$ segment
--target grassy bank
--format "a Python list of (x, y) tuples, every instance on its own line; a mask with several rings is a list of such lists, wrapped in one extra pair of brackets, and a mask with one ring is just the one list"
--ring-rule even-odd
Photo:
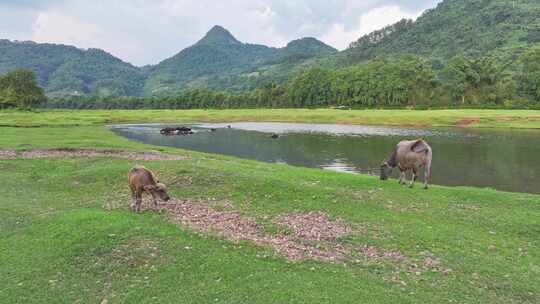
[[(41, 114), (1, 113), (1, 124), (44, 125), (40, 128), (0, 127), (0, 149), (31, 150), (41, 148), (71, 148), (149, 150), (188, 156), (183, 161), (134, 161), (111, 157), (23, 159), (0, 160), (0, 183), (3, 195), (0, 201), (0, 272), (3, 280), (0, 296), (3, 303), (98, 303), (105, 299), (110, 303), (475, 303), (537, 303), (540, 298), (540, 195), (498, 192), (490, 189), (434, 187), (428, 191), (401, 187), (394, 181), (384, 183), (375, 178), (252, 161), (140, 144), (118, 137), (100, 124), (107, 122), (159, 120), (200, 120), (205, 111), (114, 111), (109, 114), (101, 111), (78, 112), (48, 112)], [(166, 215), (148, 211), (140, 215), (129, 212), (126, 171), (137, 162), (157, 171), (161, 180), (168, 183), (172, 197), (211, 202), (229, 202), (235, 211), (262, 224), (268, 234), (292, 233), (273, 222), (279, 215), (317, 211), (342, 220), (355, 229), (355, 233), (339, 239), (340, 244), (354, 248), (377, 248), (378, 252), (400, 252), (399, 259), (356, 251), (342, 260), (332, 263), (308, 260), (293, 263), (270, 248), (258, 246), (249, 241), (231, 242), (213, 233), (201, 233), (169, 221)], [(237, 111), (206, 116), (210, 120), (223, 120), (233, 112), (240, 121), (245, 119)], [(303, 115), (287, 110), (290, 119)], [(427, 258), (436, 266), (425, 268)], [(76, 123), (84, 127), (62, 127)]]
[(90, 125), (112, 123), (150, 122), (208, 122), (263, 121), (286, 122), (327, 123), (382, 125), (392, 126), (449, 127), (459, 126), (468, 127), (513, 128), (540, 128), (540, 111), (532, 110), (441, 110), (425, 111), (403, 110), (365, 110), (303, 109), (250, 109), (246, 110), (87, 110), (83, 111), (65, 110), (55, 110), (45, 111), (37, 114), (17, 111), (0, 111), (0, 126), (45, 126)]

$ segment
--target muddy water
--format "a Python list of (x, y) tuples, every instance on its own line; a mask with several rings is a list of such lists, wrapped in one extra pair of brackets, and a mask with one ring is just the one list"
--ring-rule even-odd
[[(346, 172), (360, 172), (365, 173), (364, 168), (378, 168), (382, 160), (388, 157), (396, 143), (403, 139), (425, 138), (434, 149), (433, 174), (433, 183), (442, 185), (488, 187), (503, 190), (518, 192), (540, 193), (540, 131), (530, 130), (482, 130), (460, 129), (417, 129), (321, 124), (261, 123), (231, 123), (229, 124), (192, 124), (195, 134), (187, 136), (163, 136), (158, 132), (163, 125), (127, 125), (111, 126), (115, 132), (130, 139), (155, 145), (169, 146), (204, 152), (216, 153), (269, 162), (280, 162), (298, 166), (313, 167)], [(279, 138), (272, 138), (271, 134), (278, 134)], [(217, 128), (212, 133), (211, 128)]]

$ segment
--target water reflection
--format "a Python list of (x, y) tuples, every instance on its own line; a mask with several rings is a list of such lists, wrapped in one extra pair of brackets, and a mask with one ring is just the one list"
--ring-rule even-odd
[[(344, 172), (362, 172), (366, 168), (378, 168), (382, 160), (388, 156), (397, 142), (403, 139), (422, 138), (428, 140), (434, 151), (433, 172), (433, 183), (452, 186), (463, 185), (494, 188), (511, 191), (540, 193), (538, 173), (540, 169), (540, 162), (536, 160), (540, 154), (540, 132), (528, 130), (514, 130), (506, 131), (496, 130), (418, 129), (316, 124), (266, 123), (232, 123), (230, 124), (198, 124), (193, 126), (196, 134), (188, 136), (163, 136), (159, 134), (160, 125), (129, 125), (113, 126), (114, 131), (130, 139), (156, 145), (171, 146), (198, 151), (223, 154), (269, 162), (281, 162), (298, 166), (315, 167)], [(270, 134), (280, 134), (279, 138), (273, 139)], [(209, 128), (218, 128), (214, 133)]]

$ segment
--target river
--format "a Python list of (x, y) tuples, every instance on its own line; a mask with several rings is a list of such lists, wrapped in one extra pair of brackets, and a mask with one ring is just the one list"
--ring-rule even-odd
[[(195, 134), (183, 136), (164, 136), (158, 131), (166, 125), (160, 124), (116, 125), (111, 127), (114, 132), (129, 139), (155, 145), (168, 146), (197, 151), (221, 154), (268, 162), (285, 163), (296, 166), (312, 167), (351, 173), (368, 173), (365, 169), (379, 167), (382, 161), (390, 155), (394, 147), (399, 140), (423, 138), (433, 147), (432, 182), (439, 185), (487, 187), (514, 192), (540, 193), (540, 131), (534, 130), (464, 129), (430, 129), (396, 128), (350, 125), (279, 123), (203, 123), (185, 125), (193, 127)], [(277, 134), (278, 138), (272, 138), (271, 134)], [(181, 124), (166, 124), (168, 126)]]

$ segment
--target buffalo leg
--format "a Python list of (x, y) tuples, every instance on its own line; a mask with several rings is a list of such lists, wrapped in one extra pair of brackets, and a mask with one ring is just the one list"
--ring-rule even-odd
[(400, 170), (400, 174), (398, 182), (399, 184), (403, 184), (405, 182), (406, 176), (406, 171), (404, 170)]
[(430, 166), (426, 166), (424, 174), (425, 174), (424, 179), (424, 188), (427, 189), (428, 189), (428, 185), (430, 181), (431, 175), (431, 171)]
[(136, 193), (132, 188), (131, 191), (131, 201), (130, 208), (133, 210), (135, 210), (136, 205), (137, 201), (136, 197), (137, 197)]
[(159, 208), (158, 207), (157, 199), (156, 198), (154, 194), (152, 193), (151, 193), (153, 204), (155, 209)]
[(136, 200), (136, 206), (135, 210), (137, 213), (140, 212), (142, 203), (142, 193), (137, 193)]
[(409, 187), (412, 188), (414, 187), (414, 184), (417, 178), (417, 171), (416, 169), (412, 169), (412, 174), (411, 181)]

